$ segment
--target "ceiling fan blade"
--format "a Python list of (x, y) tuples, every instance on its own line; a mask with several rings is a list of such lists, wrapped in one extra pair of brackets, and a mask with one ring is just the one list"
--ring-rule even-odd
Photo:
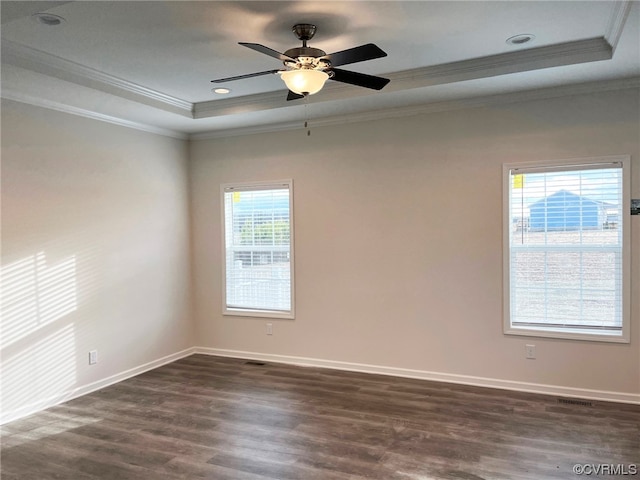
[(283, 54), (263, 45), (259, 44), (251, 43), (239, 42), (239, 44), (259, 52), (278, 59), (282, 61), (295, 61), (295, 59)]
[(364, 45), (326, 55), (324, 58), (329, 60), (332, 66), (337, 66), (349, 64), (384, 57), (388, 55), (386, 53), (374, 44), (370, 43)]
[(223, 83), (242, 79), (249, 78), (266, 75), (270, 74), (274, 74), (279, 72), (279, 70), (268, 70), (270, 71), (265, 71), (248, 74), (241, 75), (213, 80), (211, 80), (211, 83)]
[(390, 82), (390, 79), (344, 70), (332, 68), (331, 70), (335, 74), (329, 79), (336, 81), (372, 89), (380, 90)]
[(287, 97), (287, 101), (295, 100), (299, 99), (304, 98), (304, 95), (300, 95), (290, 90), (289, 89)]

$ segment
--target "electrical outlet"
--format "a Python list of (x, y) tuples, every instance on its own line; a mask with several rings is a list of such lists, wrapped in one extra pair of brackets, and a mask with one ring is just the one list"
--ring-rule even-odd
[(98, 352), (97, 350), (93, 350), (89, 352), (89, 365), (93, 365), (97, 363), (98, 361)]
[(536, 349), (535, 345), (534, 345), (529, 344), (525, 345), (526, 354), (526, 358), (529, 359), (536, 359)]
[(271, 323), (267, 323), (266, 326), (266, 334), (268, 335), (272, 335), (273, 333), (273, 324)]

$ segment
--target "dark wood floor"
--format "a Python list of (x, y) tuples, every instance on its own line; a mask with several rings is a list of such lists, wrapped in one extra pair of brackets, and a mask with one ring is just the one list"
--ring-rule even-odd
[[(593, 406), (561, 404), (557, 398), (416, 380), (274, 364), (252, 365), (243, 360), (195, 355), (2, 427), (1, 480), (26, 479), (110, 479), (119, 480), (210, 479), (221, 480), (298, 479), (302, 480), (375, 479), (387, 480), (476, 479), (579, 479), (572, 471), (574, 464), (640, 464), (640, 406), (593, 402)], [(591, 475), (587, 478), (615, 478)]]

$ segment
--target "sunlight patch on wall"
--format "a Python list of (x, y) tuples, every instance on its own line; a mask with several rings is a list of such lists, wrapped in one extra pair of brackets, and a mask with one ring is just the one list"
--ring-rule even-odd
[(76, 257), (73, 255), (49, 267), (44, 251), (2, 267), (1, 273), (2, 291), (2, 328), (1, 347), (4, 348), (42, 327), (55, 321), (77, 310), (77, 286)]
[(32, 403), (34, 398), (41, 399), (50, 399), (67, 392), (75, 385), (76, 379), (75, 331), (73, 323), (55, 331), (46, 337), (25, 348), (8, 359), (3, 358), (2, 367), (0, 374), (2, 378), (2, 406), (4, 411), (10, 411), (22, 408)]

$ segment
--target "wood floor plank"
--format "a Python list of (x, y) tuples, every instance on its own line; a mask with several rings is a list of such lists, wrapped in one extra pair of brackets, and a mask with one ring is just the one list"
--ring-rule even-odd
[(554, 397), (402, 378), (278, 364), (256, 365), (241, 359), (194, 355), (1, 427), (0, 434), (0, 473), (3, 480), (96, 479), (176, 480), (199, 479), (226, 480), (441, 480), (548, 480), (577, 479), (572, 470), (574, 463), (640, 465), (640, 406), (592, 401), (592, 406), (561, 403)]

